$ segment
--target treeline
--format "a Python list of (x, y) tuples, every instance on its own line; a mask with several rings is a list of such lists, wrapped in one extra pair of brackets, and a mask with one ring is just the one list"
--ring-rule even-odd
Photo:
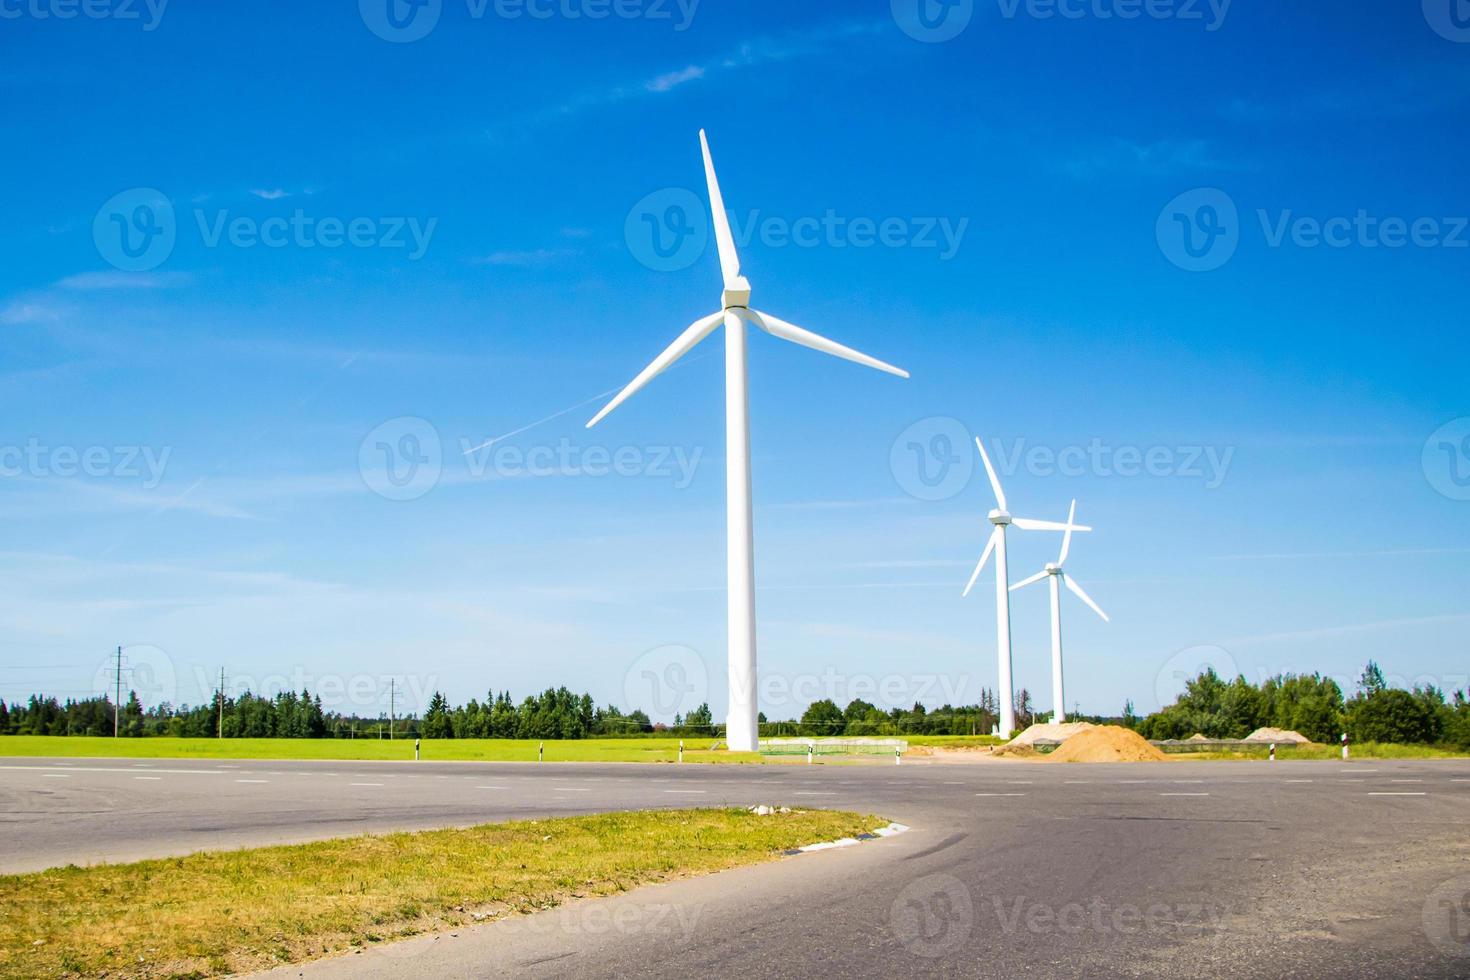
[[(917, 703), (910, 709), (893, 708), (886, 712), (861, 699), (854, 699), (843, 709), (830, 699), (819, 700), (809, 706), (798, 721), (762, 724), (761, 735), (768, 737), (797, 736), (821, 737), (929, 735), (980, 735), (993, 733), (998, 721), (998, 702), (994, 693), (985, 688), (977, 705), (955, 707), (947, 704), (931, 710)], [(1018, 723), (1023, 727), (1031, 724), (1034, 714), (1029, 693), (1024, 688), (1014, 697)]]
[[(1470, 750), (1470, 704), (1465, 691), (1454, 692), (1450, 698), (1433, 685), (1406, 690), (1390, 687), (1376, 663), (1369, 662), (1352, 697), (1347, 699), (1335, 680), (1318, 675), (1283, 675), (1269, 678), (1257, 687), (1241, 676), (1227, 682), (1209, 668), (1188, 683), (1176, 703), (1133, 724), (1146, 739), (1185, 739), (1197, 733), (1212, 738), (1241, 738), (1262, 727), (1294, 730), (1316, 742), (1333, 743), (1345, 732), (1352, 741), (1409, 744), (1446, 744)], [(1131, 703), (1124, 716), (1132, 721)]]
[(0, 699), (0, 735), (49, 735), (112, 736), (115, 723), (120, 737), (246, 738), (359, 738), (384, 737), (578, 739), (590, 736), (664, 732), (695, 735), (716, 732), (707, 703), (668, 726), (653, 724), (646, 713), (637, 709), (626, 714), (614, 707), (596, 708), (590, 695), (576, 695), (563, 686), (516, 703), (509, 692), (489, 693), (483, 702), (473, 699), (464, 706), (451, 707), (443, 693), (435, 692), (424, 715), (368, 718), (324, 711), (320, 697), (306, 691), (281, 693), (269, 698), (245, 693), (236, 698), (216, 695), (212, 703), (198, 706), (162, 704), (146, 710), (132, 691), (119, 715), (107, 696), (61, 702), (54, 697), (33, 694), (26, 703), (8, 704)]

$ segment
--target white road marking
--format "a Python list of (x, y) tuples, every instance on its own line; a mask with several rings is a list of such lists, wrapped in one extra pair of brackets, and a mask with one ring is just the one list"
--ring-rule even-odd
[(1170, 781), (1175, 784), (1202, 784), (1205, 780), (1195, 779), (1177, 779)]
[(1401, 778), (1397, 779), (1390, 779), (1389, 783), (1422, 783), (1423, 779), (1413, 778)]
[(1022, 797), (1027, 795), (1023, 792), (997, 793), (981, 792), (974, 794), (978, 797)]
[(1373, 796), (1426, 796), (1427, 792), (1421, 791), (1414, 792), (1408, 791), (1378, 791), (1376, 792), (1370, 792), (1366, 795)]
[(69, 776), (65, 774), (53, 773), (43, 773), (42, 776), (44, 778), (69, 778)]
[(590, 792), (590, 788), (553, 787), (553, 791), (558, 792)]
[(793, 793), (796, 796), (831, 796), (837, 794), (831, 792), (801, 791)]
[(1204, 792), (1162, 792), (1158, 795), (1165, 797), (1207, 797), (1211, 794)]
[(1379, 770), (1375, 768), (1369, 768), (1367, 769), (1341, 769), (1340, 772), (1349, 773), (1375, 773)]
[(1314, 781), (1311, 779), (1287, 779), (1282, 782), (1289, 783), (1310, 783)]
[[(70, 766), (69, 772), (120, 773), (131, 774), (134, 770), (130, 768), (92, 767), (82, 767)], [(213, 775), (220, 774), (220, 769), (205, 770), (149, 769), (153, 772), (172, 774), (208, 774)], [(18, 765), (0, 766), (0, 770), (9, 771), (49, 771), (54, 766)]]
[(695, 794), (702, 795), (707, 792), (704, 790), (679, 790), (667, 789), (662, 791), (667, 794)]
[(1089, 780), (1066, 780), (1064, 784), (1071, 785), (1087, 785), (1093, 782)]
[(504, 790), (509, 788), (505, 786), (493, 785), (483, 785), (475, 787), (478, 789), (485, 790)]
[(241, 784), (265, 784), (269, 781), (261, 779), (236, 779), (235, 782)]
[(355, 782), (348, 785), (351, 787), (382, 787), (383, 783), (375, 783)]
[(153, 781), (161, 781), (162, 777), (158, 776), (134, 776), (134, 780)]

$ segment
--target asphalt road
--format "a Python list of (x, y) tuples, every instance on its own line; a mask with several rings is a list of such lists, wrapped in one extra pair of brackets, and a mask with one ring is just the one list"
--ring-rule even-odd
[(277, 972), (282, 977), (381, 977), (924, 976), (1464, 977), (1470, 974), (1470, 763), (1430, 761), (1326, 763), (1187, 763), (1099, 766), (1021, 763), (842, 766), (687, 766), (117, 761), (0, 759), (0, 871), (165, 855), (201, 849), (613, 809), (767, 803), (858, 809), (911, 826), (902, 836), (694, 879)]

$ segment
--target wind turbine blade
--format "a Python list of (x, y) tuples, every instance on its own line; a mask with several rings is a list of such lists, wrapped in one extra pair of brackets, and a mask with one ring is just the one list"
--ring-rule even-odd
[(737, 286), (740, 274), (740, 263), (715, 170), (705, 131), (701, 129), (700, 136), (718, 252), (724, 282), (727, 287)]
[(1067, 523), (1021, 518), (1013, 518), (1013, 523), (1016, 527), (1027, 530), (1072, 531), (1087, 532), (1093, 529), (1089, 526), (1077, 525), (1071, 523)]
[(1064, 564), (1069, 553), (1070, 545), (1074, 528), (1073, 527), (1075, 518), (1076, 502), (1075, 497), (1071, 503), (1069, 514), (1067, 521), (1067, 530), (1065, 531), (1061, 550), (1057, 563), (1059, 567)]
[(992, 533), (978, 563), (961, 596), (968, 596), (996, 546), (998, 535), (1003, 533), (998, 526)]
[(740, 310), (739, 313), (759, 328), (776, 337), (828, 354), (907, 379), (908, 372), (816, 334), (766, 313), (754, 310)]
[(1049, 573), (1044, 570), (1014, 585), (1010, 586), (1010, 591), (1014, 592), (1029, 585), (1036, 583), (1046, 578)]
[(1106, 622), (1110, 622), (1109, 618), (1090, 596), (1069, 576), (1063, 575), (1064, 582), (1068, 589), (1084, 602), (1098, 615)]
[(697, 321), (688, 328), (610, 401), (601, 411), (586, 424), (586, 428), (592, 428), (616, 408), (699, 343), (724, 321), (724, 312), (720, 311)]
[(977, 436), (975, 441), (981, 455), (983, 463), (996, 498), (998, 507), (1002, 511), (1008, 510), (1004, 492), (981, 439)]

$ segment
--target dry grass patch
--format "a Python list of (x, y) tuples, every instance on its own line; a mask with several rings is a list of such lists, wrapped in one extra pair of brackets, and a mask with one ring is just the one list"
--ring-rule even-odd
[(550, 908), (570, 898), (611, 894), (652, 882), (707, 873), (771, 859), (785, 849), (869, 831), (884, 821), (851, 813), (804, 811), (763, 817), (735, 809), (625, 813), (490, 825), (467, 829), (359, 837), (299, 845), (199, 854), (180, 858), (0, 876), (0, 977), (199, 977), (259, 969), (514, 913)]

